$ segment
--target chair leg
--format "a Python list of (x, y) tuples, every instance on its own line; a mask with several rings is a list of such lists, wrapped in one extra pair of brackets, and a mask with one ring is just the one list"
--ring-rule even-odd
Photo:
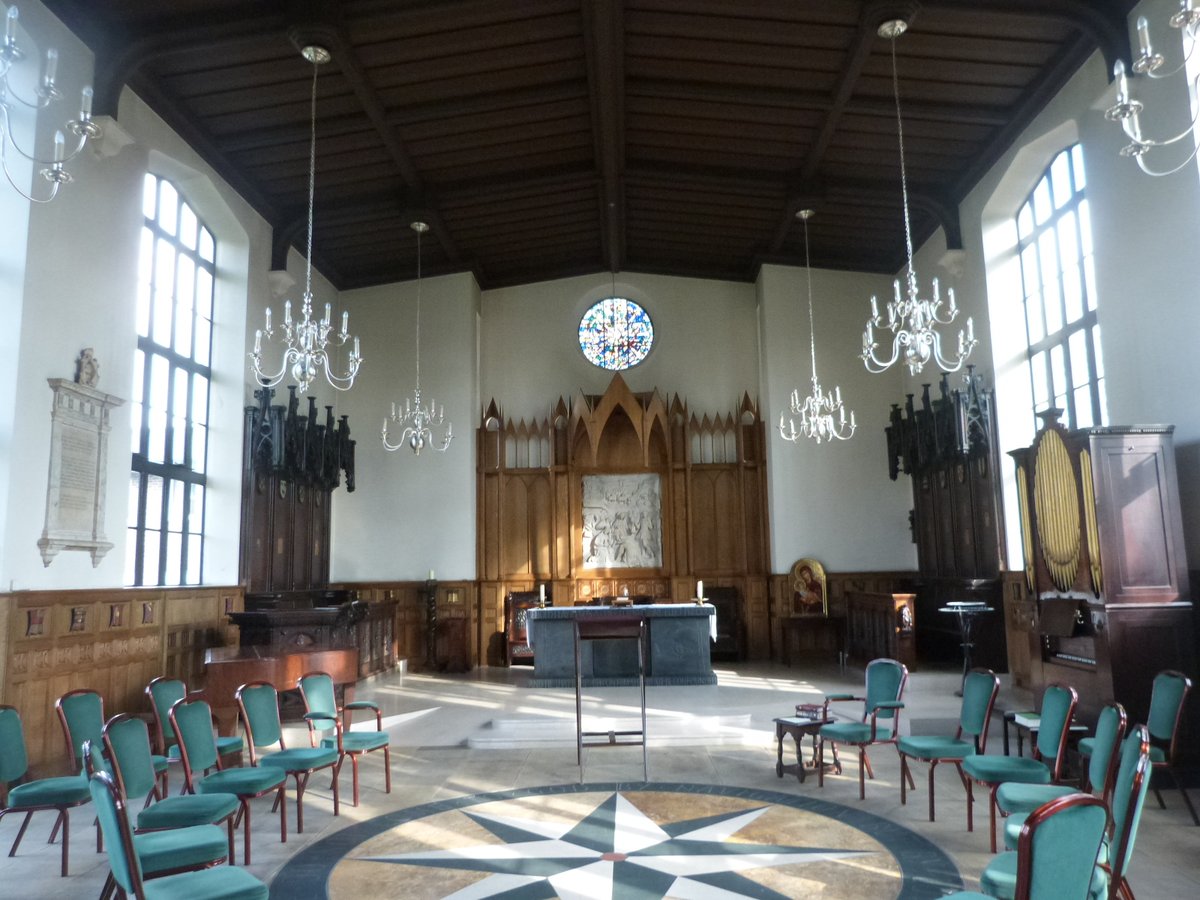
[(306, 772), (302, 777), (300, 773), (293, 773), (296, 791), (297, 821), (297, 834), (303, 834), (303, 795), (307, 785), (308, 775)]
[(286, 843), (287, 837), (286, 802), (286, 778), (278, 789), (281, 834), (281, 843)]
[(824, 739), (819, 737), (815, 753), (815, 761), (818, 777), (818, 783), (819, 787), (823, 787), (823, 782), (824, 766), (823, 761)]
[[(864, 772), (870, 772), (869, 761), (864, 747), (860, 746), (859, 751), (859, 771), (860, 793), (860, 800), (865, 800), (865, 783)], [(873, 772), (870, 777), (873, 779)]]
[(351, 754), (353, 789), (353, 804), (356, 808), (359, 804), (359, 754)]
[(340, 768), (340, 761), (333, 766), (335, 772), (333, 786), (333, 812), (335, 816), (340, 816), (340, 803), (339, 786), (337, 773)]
[(388, 746), (383, 747), (385, 766), (385, 792), (391, 794), (391, 789), (390, 755), (390, 747)]
[(998, 804), (996, 796), (999, 787), (998, 783), (991, 786), (990, 793), (989, 811), (990, 815), (990, 850), (994, 855), (997, 851), (997, 816)]
[[(26, 830), (33, 813), (31, 811), (26, 813), (13, 844), (8, 855), (10, 857), (14, 857)], [(58, 824), (57, 820), (55, 827), (57, 830)]]
[(248, 798), (240, 797), (241, 805), (241, 809), (238, 815), (242, 819), (243, 835), (243, 865), (248, 866), (251, 864), (251, 847), (250, 826), (251, 814)]
[(901, 804), (906, 806), (906, 790), (907, 782), (905, 775), (908, 769), (907, 758), (904, 753), (898, 753), (901, 767), (901, 782), (900, 786), (901, 794)]
[(234, 824), (235, 816), (231, 815), (226, 818), (229, 865), (235, 865), (235, 858), (234, 849), (235, 845), (234, 836)]
[(1194, 807), (1176, 769), (1172, 766), (1169, 771), (1177, 787), (1192, 818), (1195, 825), (1200, 826), (1200, 820)]
[(973, 781), (968, 778), (964, 781), (966, 791), (967, 832), (973, 832)]
[(62, 827), (62, 849), (61, 872), (62, 877), (68, 877), (69, 843), (69, 816), (67, 810), (65, 809), (60, 812)]
[(929, 817), (930, 822), (935, 821), (935, 771), (938, 760), (930, 760), (930, 766), (928, 776)]
[(111, 871), (110, 871), (105, 881), (99, 896), (99, 900), (109, 900), (114, 896), (116, 888), (116, 883)]

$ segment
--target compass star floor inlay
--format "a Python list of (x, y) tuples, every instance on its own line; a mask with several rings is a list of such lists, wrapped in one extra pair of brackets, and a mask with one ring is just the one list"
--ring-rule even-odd
[(703, 785), (630, 783), (555, 786), (461, 797), (391, 813), (337, 832), (297, 855), (272, 883), (272, 897), (365, 900), (376, 898), (508, 898), (522, 900), (602, 898), (728, 900), (735, 898), (933, 898), (963, 885), (951, 858), (920, 835), (882, 818), (837, 803), (773, 792)]

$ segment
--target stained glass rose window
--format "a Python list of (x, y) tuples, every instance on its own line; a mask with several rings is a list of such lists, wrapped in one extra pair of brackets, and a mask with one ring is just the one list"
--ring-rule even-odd
[(579, 343), (584, 356), (596, 366), (613, 371), (625, 370), (642, 362), (650, 352), (654, 338), (653, 324), (646, 310), (636, 302), (625, 298), (611, 297), (597, 302), (586, 311), (579, 324)]

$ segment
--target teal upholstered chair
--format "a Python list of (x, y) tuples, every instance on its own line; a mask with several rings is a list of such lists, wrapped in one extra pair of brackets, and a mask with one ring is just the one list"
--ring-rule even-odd
[[(169, 719), (169, 710), (173, 704), (187, 695), (187, 687), (183, 681), (159, 676), (151, 680), (145, 689), (145, 693), (149, 702), (155, 725), (155, 751), (173, 761), (178, 761), (180, 754), (178, 742)], [(245, 748), (241, 736), (225, 736), (217, 735), (216, 739), (218, 752), (223, 757), (240, 753)]]
[[(353, 701), (341, 707), (337, 705), (333, 681), (329, 674), (322, 672), (309, 672), (298, 678), (297, 686), (302, 696), (306, 710), (305, 719), (309, 726), (311, 745), (316, 747), (319, 733), (334, 729), (333, 737), (320, 737), (320, 746), (337, 749), (339, 755), (338, 772), (347, 756), (351, 760), (353, 780), (353, 806), (359, 805), (359, 758), (369, 752), (382, 749), (385, 769), (385, 793), (391, 793), (390, 754), (390, 737), (382, 728), (382, 717), (378, 705), (370, 701)], [(342, 719), (343, 711), (368, 710), (375, 712), (376, 730), (343, 730)]]
[[(1151, 701), (1147, 724), (1151, 741), (1151, 761), (1153, 771), (1165, 771), (1171, 775), (1196, 825), (1200, 825), (1200, 820), (1175, 767), (1176, 757), (1183, 714), (1192, 683), (1186, 675), (1174, 670), (1164, 670), (1156, 675), (1153, 683)], [(1160, 808), (1166, 808), (1160, 792), (1156, 787), (1154, 791)]]
[[(103, 726), (105, 721), (103, 699), (98, 692), (88, 689), (76, 689), (63, 694), (56, 702), (56, 710), (64, 734), (68, 763), (79, 771), (84, 771), (83, 749), (84, 742), (90, 742), (97, 748), (101, 746)], [(168, 760), (162, 755), (153, 755), (152, 761), (158, 781), (156, 789), (160, 796), (167, 796), (167, 778)]]
[[(131, 850), (137, 858), (145, 879), (167, 876), (217, 865), (228, 860), (230, 843), (223, 829), (210, 824), (202, 824), (161, 831), (132, 834)], [(128, 809), (128, 800), (113, 769), (111, 757), (89, 741), (84, 744), (84, 761), (86, 778), (90, 780), (98, 771), (112, 777), (117, 796), (124, 807)], [(109, 900), (115, 892), (116, 882), (111, 871), (101, 891), (100, 900)], [(147, 733), (143, 731), (142, 736), (148, 743)], [(152, 788), (155, 780), (153, 775), (150, 780)]]
[[(145, 795), (153, 799), (154, 773), (152, 768), (148, 728), (144, 720), (120, 713), (106, 723), (103, 732), (104, 752), (103, 759), (121, 794), (127, 800)], [(199, 825), (224, 825), (227, 833), (227, 854), (232, 864), (234, 860), (234, 822), (241, 805), (235, 795), (226, 793), (188, 794), (160, 799), (137, 814), (136, 828), (139, 833)]]
[(174, 900), (178, 898), (203, 898), (209, 900), (265, 900), (268, 896), (267, 886), (243, 869), (232, 866), (211, 867), (144, 881), (145, 864), (135, 849), (135, 837), (131, 831), (126, 806), (111, 776), (104, 772), (98, 772), (90, 779), (90, 793), (97, 810), (98, 819), (107, 839), (106, 843), (112, 876), (126, 896), (138, 900)]
[(24, 781), (28, 771), (28, 759), (22, 724), (17, 708), (0, 704), (0, 819), (11, 813), (26, 813), (8, 855), (14, 857), (33, 814), (40, 811), (57, 811), (57, 816), (49, 840), (52, 844), (60, 830), (62, 835), (61, 856), (61, 876), (68, 876), (69, 842), (69, 810), (90, 802), (87, 781), (82, 775), (76, 775)]
[(996, 852), (997, 842), (996, 826), (997, 806), (996, 794), (1001, 784), (1009, 782), (1021, 782), (1037, 784), (1051, 784), (1059, 781), (1065, 755), (1067, 734), (1077, 702), (1077, 693), (1073, 688), (1059, 684), (1050, 684), (1044, 692), (1034, 758), (1018, 756), (986, 755), (969, 756), (963, 760), (962, 771), (967, 777), (967, 829), (973, 831), (973, 783), (989, 788), (990, 844), (992, 852)]
[[(252, 766), (271, 768), (292, 776), (296, 788), (297, 832), (303, 833), (303, 797), (310, 777), (314, 772), (328, 768), (332, 775), (333, 815), (339, 815), (339, 780), (341, 756), (336, 747), (312, 747), (286, 748), (279, 711), (278, 694), (273, 684), (263, 681), (254, 681), (238, 687), (236, 697), (245, 732)], [(265, 753), (260, 753), (260, 748), (276, 746), (280, 749)]]
[(1110, 830), (1100, 868), (1106, 879), (1098, 878), (1093, 886), (1093, 900), (1099, 900), (1107, 895), (1110, 900), (1122, 897), (1132, 900), (1133, 896), (1126, 875), (1133, 851), (1141, 816), (1150, 784), (1153, 758), (1153, 747), (1147, 726), (1139, 725), (1130, 731), (1122, 744), (1119, 764), (1112, 795), (1110, 825)]
[(855, 701), (864, 703), (860, 722), (835, 722), (821, 727), (818, 733), (817, 759), (816, 764), (820, 786), (824, 781), (824, 748), (826, 743), (831, 744), (834, 766), (840, 773), (841, 767), (837, 755), (837, 744), (843, 744), (858, 747), (860, 799), (865, 799), (865, 774), (873, 779), (866, 747), (878, 743), (896, 743), (900, 715), (903, 705), (902, 698), (908, 675), (907, 667), (895, 660), (883, 658), (868, 662), (865, 674), (865, 691), (863, 696), (840, 694), (826, 696), (824, 704), (825, 718), (829, 718), (829, 706), (831, 702)]
[(911, 780), (909, 759), (930, 763), (928, 777), (929, 821), (935, 821), (935, 770), (939, 762), (953, 762), (959, 777), (963, 781), (962, 761), (965, 757), (985, 753), (991, 716), (999, 689), (999, 678), (989, 669), (972, 669), (963, 681), (963, 695), (958, 728), (954, 736), (910, 736), (898, 738), (897, 745), (902, 770), (900, 784), (902, 805), (906, 803), (907, 785)]
[(208, 703), (200, 697), (190, 696), (176, 702), (169, 712), (171, 724), (180, 742), (186, 794), (232, 794), (238, 797), (244, 833), (243, 865), (251, 864), (251, 813), (250, 800), (271, 794), (275, 795), (280, 818), (281, 843), (287, 840), (286, 811), (286, 772), (272, 768), (238, 767), (225, 768), (217, 751), (211, 709)]
[[(1097, 720), (1096, 732), (1091, 741), (1091, 754), (1088, 758), (1088, 767), (1084, 780), (1101, 799), (1108, 803), (1117, 771), (1118, 749), (1125, 732), (1127, 717), (1124, 708), (1119, 704), (1112, 704), (1102, 709)], [(1076, 792), (1074, 786), (1015, 782), (1001, 784), (995, 795), (998, 807), (1008, 818), (1005, 823), (1005, 845), (1011, 849), (1015, 848), (1021, 825), (1022, 816), (1052, 799)]]
[(980, 877), (982, 892), (959, 892), (948, 896), (957, 900), (983, 897), (1004, 900), (1089, 900), (1098, 856), (1108, 817), (1105, 804), (1098, 798), (1078, 792), (1054, 799), (1033, 811), (1025, 820), (1016, 851), (1004, 853), (994, 858)]

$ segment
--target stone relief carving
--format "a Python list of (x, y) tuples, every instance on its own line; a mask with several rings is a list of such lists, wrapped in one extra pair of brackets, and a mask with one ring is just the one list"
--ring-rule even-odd
[(582, 518), (583, 562), (585, 568), (658, 568), (662, 566), (661, 499), (660, 477), (655, 474), (583, 476)]

